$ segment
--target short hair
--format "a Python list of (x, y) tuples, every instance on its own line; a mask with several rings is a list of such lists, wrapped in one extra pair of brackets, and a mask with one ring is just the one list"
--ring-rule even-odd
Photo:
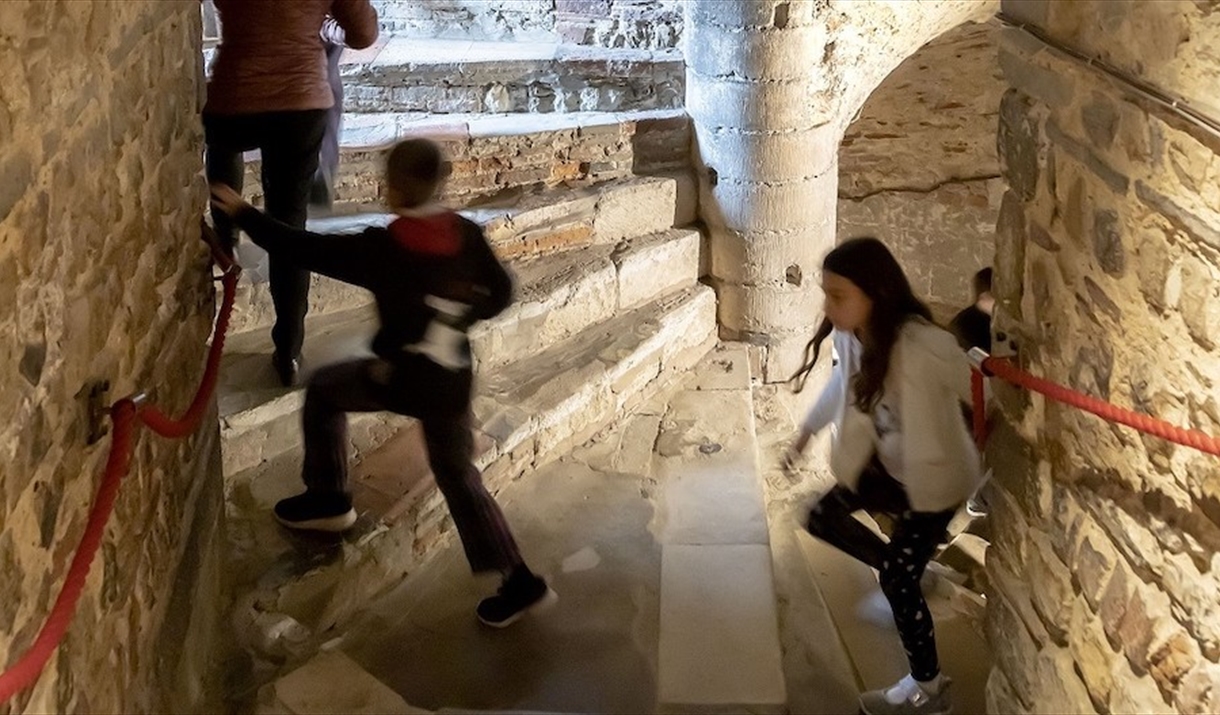
[(980, 270), (974, 275), (973, 280), (974, 293), (976, 297), (992, 290), (992, 282), (993, 270), (990, 266)]
[(386, 169), (386, 179), (389, 185), (399, 189), (412, 182), (422, 182), (437, 185), (444, 177), (444, 162), (440, 148), (435, 142), (420, 137), (399, 142), (391, 150), (387, 158)]

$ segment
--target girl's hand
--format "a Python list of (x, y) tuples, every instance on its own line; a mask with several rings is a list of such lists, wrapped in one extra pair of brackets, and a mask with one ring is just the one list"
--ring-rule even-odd
[(233, 217), (249, 204), (231, 187), (222, 183), (214, 183), (210, 185), (211, 195), (211, 202), (214, 207), (229, 217)]
[(781, 467), (784, 473), (790, 477), (794, 477), (800, 470), (799, 466), (805, 449), (812, 436), (807, 430), (802, 429), (795, 440), (788, 448), (781, 459)]

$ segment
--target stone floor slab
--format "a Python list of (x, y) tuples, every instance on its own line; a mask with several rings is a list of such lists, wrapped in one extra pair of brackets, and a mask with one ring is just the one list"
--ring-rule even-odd
[(770, 551), (767, 545), (721, 545), (709, 546), (665, 545), (662, 559), (660, 639), (658, 664), (659, 700), (662, 710), (679, 711), (687, 706), (718, 706), (730, 711), (782, 711), (787, 701), (780, 657)]

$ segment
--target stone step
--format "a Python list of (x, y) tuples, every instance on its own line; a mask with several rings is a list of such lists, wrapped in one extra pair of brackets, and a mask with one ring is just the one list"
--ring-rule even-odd
[[(381, 202), (379, 186), (384, 168), (384, 155), (396, 141), (418, 135), (439, 141), (454, 166), (440, 198), (457, 207), (483, 202), (509, 191), (532, 187), (581, 186), (642, 174), (690, 171), (691, 123), (683, 110), (651, 110), (626, 112), (583, 112), (559, 114), (458, 114), (386, 113), (345, 115), (341, 141), (341, 161), (335, 188), (339, 211), (370, 210)], [(247, 153), (244, 187), (246, 196), (257, 204), (262, 201), (259, 152)]]
[[(632, 237), (662, 232), (670, 227), (687, 225), (695, 220), (695, 186), (688, 174), (671, 177), (645, 176), (609, 181), (595, 186), (517, 194), (499, 205), (465, 209), (461, 213), (483, 226), (488, 239), (503, 261), (523, 260), (583, 247), (613, 244)], [(235, 334), (272, 326), (275, 318), (267, 280), (266, 253), (244, 238), (238, 248), (239, 259), (246, 268), (239, 283), (231, 329)], [(370, 304), (372, 295), (363, 289), (315, 274), (311, 279), (309, 314), (315, 316), (348, 310)], [(386, 213), (349, 214), (309, 221), (310, 230), (331, 233), (358, 232), (369, 226), (386, 225), (393, 217)]]
[[(496, 318), (476, 325), (471, 335), (477, 370), (484, 371), (528, 358), (603, 321), (695, 284), (697, 277), (700, 234), (690, 229), (670, 229), (608, 246), (596, 246), (583, 251), (516, 262), (509, 266), (517, 275), (518, 292), (513, 304)], [(279, 388), (270, 367), (269, 331), (261, 329), (232, 335), (227, 341), (219, 393), (224, 472), (231, 475), (297, 445), (297, 414), (303, 402), (303, 390)], [(320, 315), (308, 321), (303, 368), (308, 371), (339, 359), (368, 354), (367, 346), (378, 324), (370, 303), (351, 310)], [(362, 450), (380, 442), (376, 433), (357, 440)]]
[[(268, 660), (291, 657), (294, 646), (278, 634), (295, 633), (295, 644), (321, 642), (333, 628), (348, 621), (371, 597), (392, 586), (453, 535), (442, 498), (429, 477), (416, 421), (401, 416), (369, 415), (397, 436), (357, 461), (352, 474), (353, 494), (360, 517), (355, 529), (339, 538), (290, 533), (276, 525), (269, 512), (276, 500), (300, 491), (300, 452), (293, 450), (226, 478), (231, 576), (237, 589), (237, 630), (249, 634), (246, 646)], [(481, 374), (474, 403), (476, 460), (492, 493), (529, 470), (565, 453), (614, 420), (635, 409), (703, 358), (716, 343), (715, 296), (709, 287), (695, 285), (588, 328), (527, 359)]]
[[(673, 397), (663, 423), (654, 464), (663, 491), (655, 526), (662, 543), (661, 599), (658, 668), (658, 711), (666, 712), (786, 712), (787, 703), (767, 519), (757, 458), (758, 449), (750, 390), (729, 388), (710, 395), (702, 388)], [(729, 365), (749, 365), (745, 356)]]
[(686, 67), (680, 50), (616, 49), (553, 43), (499, 42), (391, 37), (371, 51), (349, 54), (341, 65), (344, 88), (344, 110), (351, 112), (424, 112), (434, 114), (469, 113), (534, 113), (592, 111), (605, 112), (681, 108), (684, 96)]

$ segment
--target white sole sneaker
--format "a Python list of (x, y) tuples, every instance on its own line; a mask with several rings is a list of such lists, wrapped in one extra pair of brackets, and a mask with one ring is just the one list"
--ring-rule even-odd
[(285, 527), (297, 530), (319, 531), (337, 533), (345, 531), (351, 528), (357, 520), (357, 514), (353, 507), (346, 512), (335, 516), (314, 518), (300, 521), (291, 521), (283, 519), (277, 513), (275, 516), (276, 520)]

